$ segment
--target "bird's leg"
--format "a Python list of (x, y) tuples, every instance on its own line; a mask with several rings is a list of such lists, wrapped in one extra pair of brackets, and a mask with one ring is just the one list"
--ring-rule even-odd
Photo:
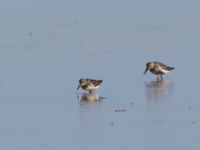
[(157, 81), (159, 81), (159, 75), (157, 75)]
[(160, 79), (163, 80), (163, 76), (161, 75), (160, 74)]

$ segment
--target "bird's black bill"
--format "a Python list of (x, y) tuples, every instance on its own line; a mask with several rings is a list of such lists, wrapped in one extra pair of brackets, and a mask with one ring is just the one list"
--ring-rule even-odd
[(148, 70), (148, 68), (146, 68), (144, 72), (144, 76)]
[(80, 86), (81, 85), (78, 85), (77, 90), (79, 90)]

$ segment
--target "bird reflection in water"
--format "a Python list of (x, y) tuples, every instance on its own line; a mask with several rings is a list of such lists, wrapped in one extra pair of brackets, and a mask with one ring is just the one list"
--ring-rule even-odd
[(170, 82), (165, 80), (157, 80), (155, 81), (151, 81), (147, 83), (145, 83), (146, 89), (147, 100), (151, 103), (157, 103), (164, 102), (162, 101), (171, 96), (172, 95), (173, 87), (173, 83)]
[(97, 93), (83, 93), (80, 98), (78, 95), (78, 99), (80, 102), (80, 104), (94, 104), (101, 101), (102, 97), (101, 99)]

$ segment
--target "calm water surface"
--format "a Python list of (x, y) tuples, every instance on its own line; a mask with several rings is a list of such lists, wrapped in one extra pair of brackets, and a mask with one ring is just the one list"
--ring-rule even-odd
[[(0, 149), (7, 150), (53, 150), (57, 149), (62, 150), (67, 149), (78, 150), (82, 149), (89, 150), (100, 150), (104, 149), (119, 150), (123, 149), (130, 150), (136, 149), (141, 150), (161, 150), (177, 149), (186, 150), (190, 149), (195, 150), (200, 149), (200, 119), (199, 115), (200, 111), (200, 83), (199, 79), (200, 73), (198, 69), (200, 54), (200, 46), (199, 42), (200, 36), (200, 17), (199, 2), (194, 0), (190, 1), (178, 1), (180, 0), (162, 2), (157, 0), (149, 1), (145, 0), (105, 1), (66, 1), (62, 0), (54, 1), (21, 0), (19, 1), (2, 1), (0, 7), (1, 29), (0, 40), (0, 144)], [(152, 60), (158, 60), (176, 68), (175, 70), (165, 76), (163, 81), (156, 81), (156, 77), (149, 73), (143, 75), (146, 62)], [(78, 79), (89, 78), (103, 79), (103, 83), (96, 95), (90, 95), (81, 90), (77, 93)]]

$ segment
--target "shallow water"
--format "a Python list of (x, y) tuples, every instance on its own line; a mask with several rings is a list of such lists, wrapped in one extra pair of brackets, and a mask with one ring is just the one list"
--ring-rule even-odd
[[(146, 0), (138, 1), (127, 0), (122, 2), (112, 0), (95, 2), (87, 0), (83, 2), (79, 0), (75, 1), (28, 1), (20, 0), (11, 4), (6, 1), (0, 7), (1, 24), (0, 47), (0, 123), (0, 149), (8, 150), (12, 149), (19, 150), (40, 150), (71, 149), (75, 150), (84, 149), (90, 150), (111, 149), (119, 150), (124, 149), (128, 150), (137, 149), (159, 150), (180, 149), (184, 150), (200, 148), (199, 140), (200, 136), (200, 122), (199, 111), (200, 103), (199, 96), (200, 83), (199, 78), (200, 72), (197, 68), (199, 63), (200, 49), (199, 40), (200, 36), (199, 1), (172, 1), (162, 2), (155, 0), (150, 2)], [(157, 60), (175, 67), (173, 71), (165, 76), (163, 81), (156, 81), (156, 77), (149, 73), (143, 75), (146, 62), (152, 60)], [(83, 90), (76, 91), (79, 78), (91, 78), (102, 79), (103, 83), (96, 95), (85, 94)]]

